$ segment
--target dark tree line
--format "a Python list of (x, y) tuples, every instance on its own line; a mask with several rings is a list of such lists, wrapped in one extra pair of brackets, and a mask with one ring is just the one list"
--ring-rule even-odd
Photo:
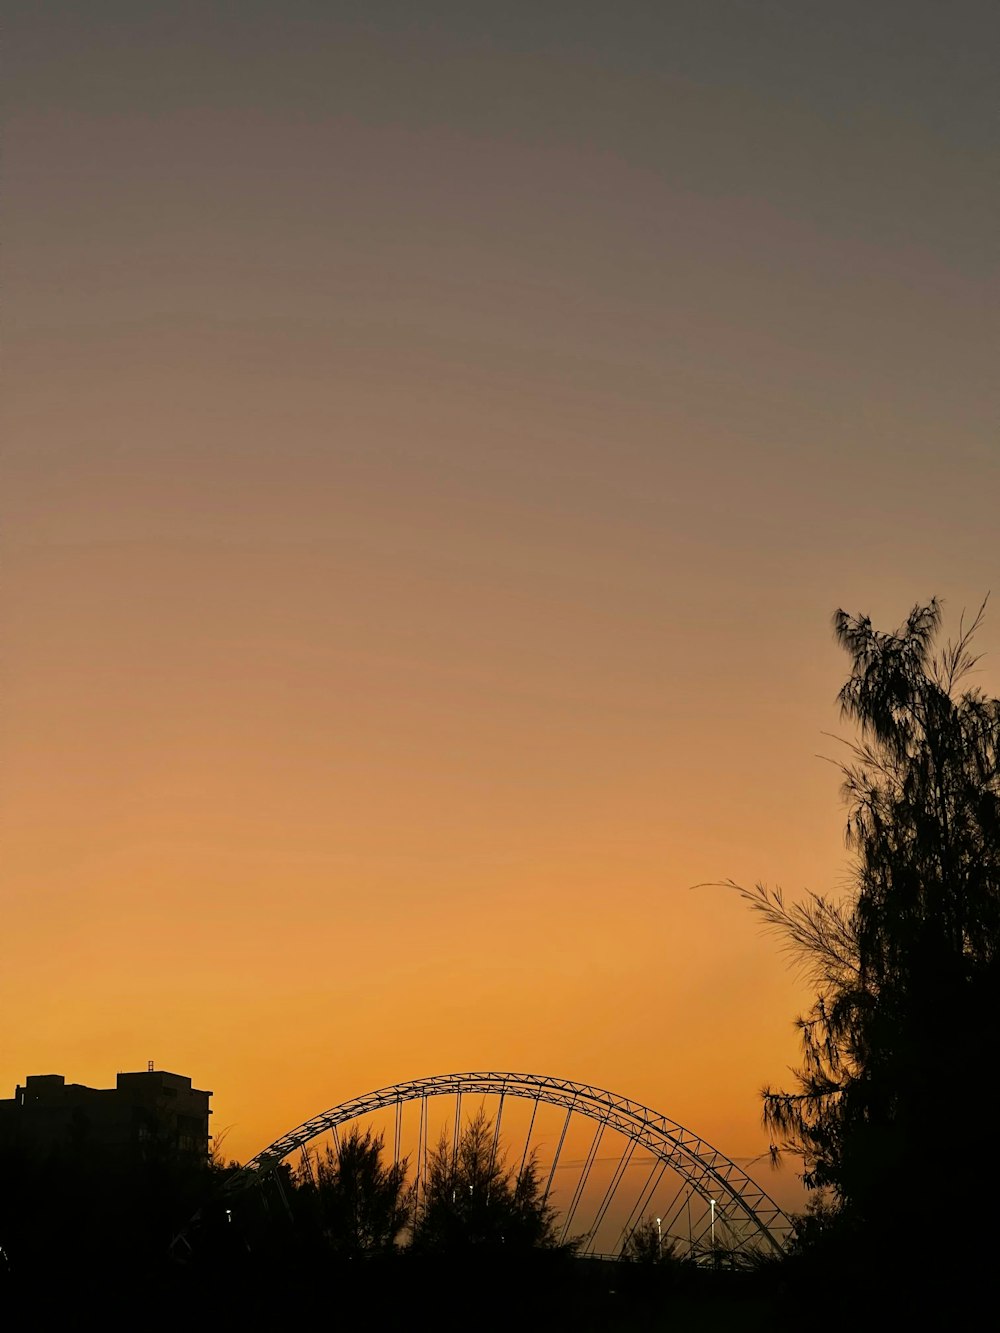
[(343, 1259), (389, 1253), (402, 1246), (419, 1255), (498, 1252), (508, 1254), (558, 1249), (554, 1210), (543, 1194), (535, 1158), (530, 1156), (517, 1171), (509, 1167), (491, 1119), (480, 1108), (454, 1142), (444, 1134), (430, 1153), (419, 1181), (409, 1182), (409, 1159), (386, 1164), (383, 1136), (354, 1127), (314, 1165), (307, 1161), (286, 1184), (293, 1197), (292, 1208), (299, 1218), (318, 1226), (330, 1251)]

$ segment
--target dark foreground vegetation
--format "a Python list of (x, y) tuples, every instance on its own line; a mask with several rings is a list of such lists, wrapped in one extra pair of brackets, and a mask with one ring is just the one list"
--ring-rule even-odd
[(530, 1159), (520, 1173), (510, 1171), (496, 1150), (490, 1122), (478, 1114), (467, 1125), (456, 1154), (444, 1141), (430, 1153), (421, 1197), (406, 1184), (405, 1164), (386, 1163), (380, 1138), (355, 1132), (307, 1170), (283, 1168), (261, 1185), (233, 1192), (234, 1167), (196, 1166), (181, 1157), (146, 1151), (129, 1163), (53, 1153), (32, 1163), (10, 1155), (0, 1158), (0, 1221), (6, 1245), (0, 1272), (0, 1309), (28, 1311), (46, 1327), (98, 1317), (106, 1327), (291, 1328), (313, 1323), (342, 1328), (566, 1328), (600, 1330), (670, 1327), (729, 1328), (735, 1316), (746, 1329), (765, 1328), (780, 1299), (777, 1270), (732, 1269), (724, 1252), (707, 1267), (681, 1261), (666, 1247), (633, 1246), (621, 1262), (579, 1258), (574, 1243), (562, 1244)]
[(864, 1312), (874, 1289), (891, 1301), (938, 1302), (953, 1310), (979, 1296), (995, 1316), (994, 1261), (984, 1227), (996, 1117), (993, 1087), (1000, 1058), (1000, 704), (970, 683), (977, 660), (970, 646), (985, 609), (955, 640), (939, 648), (940, 605), (915, 606), (902, 628), (882, 634), (865, 618), (836, 612), (834, 633), (850, 659), (850, 675), (840, 694), (841, 713), (859, 732), (841, 767), (853, 872), (850, 890), (838, 900), (814, 894), (793, 905), (760, 887), (744, 894), (781, 937), (816, 985), (818, 998), (799, 1022), (803, 1059), (791, 1090), (764, 1089), (764, 1118), (775, 1136), (804, 1162), (804, 1181), (815, 1193), (800, 1229), (788, 1276), (834, 1313)]
[(90, 1312), (108, 1326), (295, 1327), (307, 1319), (342, 1328), (711, 1329), (963, 1327), (996, 1319), (989, 1165), (996, 1117), (992, 1088), (1000, 1047), (1000, 704), (969, 686), (972, 628), (935, 653), (941, 613), (933, 602), (889, 635), (838, 612), (834, 627), (852, 665), (840, 704), (860, 733), (842, 769), (854, 870), (851, 889), (836, 901), (816, 894), (790, 906), (774, 891), (741, 890), (813, 976), (818, 998), (799, 1023), (804, 1058), (790, 1090), (764, 1090), (765, 1120), (785, 1148), (800, 1155), (813, 1198), (785, 1258), (748, 1263), (722, 1252), (687, 1262), (640, 1226), (617, 1262), (582, 1259), (572, 1242), (563, 1244), (532, 1160), (508, 1169), (489, 1120), (473, 1117), (457, 1145), (444, 1140), (431, 1152), (418, 1189), (409, 1185), (406, 1163), (388, 1164), (380, 1138), (354, 1131), (321, 1158), (273, 1174), (266, 1188), (232, 1191), (232, 1168), (194, 1163), (147, 1142), (135, 1159), (62, 1153), (31, 1159), (8, 1152), (0, 1158), (0, 1286), (8, 1313), (21, 1304), (54, 1319)]

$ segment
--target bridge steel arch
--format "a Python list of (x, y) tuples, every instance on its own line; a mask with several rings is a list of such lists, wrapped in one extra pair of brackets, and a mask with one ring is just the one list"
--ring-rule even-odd
[(782, 1210), (740, 1166), (693, 1132), (644, 1105), (595, 1086), (543, 1075), (494, 1071), (473, 1071), (427, 1077), (390, 1085), (345, 1102), (311, 1118), (279, 1138), (251, 1159), (229, 1182), (227, 1193), (235, 1193), (266, 1177), (291, 1153), (306, 1146), (312, 1139), (354, 1119), (390, 1107), (400, 1108), (403, 1103), (429, 1097), (477, 1095), (531, 1099), (583, 1115), (621, 1134), (683, 1177), (705, 1201), (715, 1200), (715, 1213), (734, 1239), (736, 1251), (760, 1249), (783, 1252), (792, 1233), (791, 1222)]

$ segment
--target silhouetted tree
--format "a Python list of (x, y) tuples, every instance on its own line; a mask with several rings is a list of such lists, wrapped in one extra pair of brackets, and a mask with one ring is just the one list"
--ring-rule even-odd
[(673, 1266), (687, 1262), (681, 1255), (679, 1244), (676, 1238), (662, 1235), (661, 1229), (656, 1220), (643, 1218), (629, 1233), (622, 1246), (621, 1257), (628, 1262), (646, 1265)]
[(854, 888), (840, 904), (817, 895), (789, 907), (778, 892), (742, 891), (808, 967), (818, 987), (816, 1003), (799, 1021), (804, 1055), (794, 1091), (764, 1091), (765, 1121), (805, 1158), (807, 1186), (828, 1187), (852, 1225), (888, 1231), (934, 1216), (932, 1249), (946, 1247), (982, 1184), (957, 1156), (965, 1148), (992, 1140), (996, 1114), (983, 1091), (996, 1072), (1000, 1045), (1000, 701), (963, 684), (976, 661), (969, 647), (984, 611), (938, 654), (933, 650), (941, 619), (938, 601), (914, 609), (904, 625), (893, 633), (878, 633), (867, 618), (835, 613), (835, 636), (851, 658), (851, 674), (839, 697), (843, 716), (858, 725), (860, 735), (842, 769), (848, 814), (847, 841), (854, 854)]
[(406, 1183), (408, 1159), (388, 1164), (383, 1160), (385, 1136), (355, 1126), (341, 1140), (337, 1152), (330, 1148), (316, 1166), (314, 1190), (320, 1224), (331, 1247), (337, 1255), (349, 1258), (389, 1252), (411, 1219), (411, 1195)]
[(535, 1156), (531, 1156), (517, 1174), (507, 1165), (492, 1122), (481, 1108), (469, 1121), (456, 1146), (444, 1134), (429, 1158), (426, 1178), (419, 1204), (412, 1243), (416, 1251), (448, 1252), (470, 1249), (502, 1249), (505, 1253), (558, 1247), (554, 1211), (542, 1192)]

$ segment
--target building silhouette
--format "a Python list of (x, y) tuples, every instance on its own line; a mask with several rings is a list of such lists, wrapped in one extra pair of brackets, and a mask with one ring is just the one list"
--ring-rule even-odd
[(115, 1088), (97, 1089), (74, 1083), (67, 1084), (62, 1074), (28, 1075), (24, 1086), (18, 1085), (13, 1099), (0, 1099), (0, 1146), (35, 1156), (56, 1153), (136, 1158), (159, 1155), (205, 1161), (209, 1152), (210, 1091), (197, 1090), (186, 1076), (153, 1069), (151, 1065), (146, 1071), (118, 1073)]

